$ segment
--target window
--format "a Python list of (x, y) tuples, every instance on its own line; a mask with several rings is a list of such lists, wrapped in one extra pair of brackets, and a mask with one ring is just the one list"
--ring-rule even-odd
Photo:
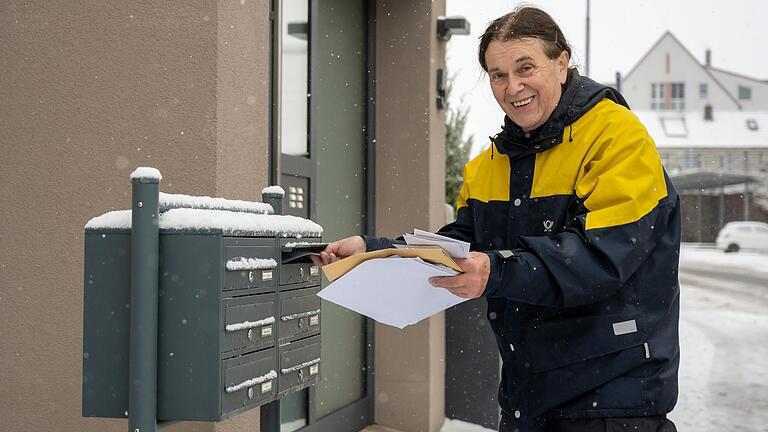
[(681, 168), (686, 169), (694, 169), (701, 168), (701, 155), (692, 150), (689, 150), (685, 153)]
[(681, 111), (685, 110), (685, 87), (684, 83), (651, 83), (651, 110), (664, 110)]
[(749, 87), (739, 85), (738, 88), (738, 99), (741, 100), (751, 100), (751, 88)]
[(666, 117), (660, 119), (664, 132), (667, 137), (687, 137), (688, 133), (685, 118), (681, 117)]
[(684, 100), (684, 83), (672, 83), (671, 88), (670, 109), (674, 111), (681, 111), (685, 109)]
[(308, 127), (308, 101), (310, 96), (308, 87), (309, 59), (308, 26), (308, 2), (304, 0), (284, 0), (282, 4), (281, 40), (280, 95), (280, 113), (281, 117), (280, 130), (281, 151), (285, 154), (299, 156), (309, 156)]
[(700, 83), (699, 86), (699, 98), (704, 99), (708, 97), (708, 84), (706, 83)]

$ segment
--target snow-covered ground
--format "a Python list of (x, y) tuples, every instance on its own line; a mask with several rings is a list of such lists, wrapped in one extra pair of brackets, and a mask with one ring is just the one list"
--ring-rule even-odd
[(764, 253), (742, 251), (735, 253), (726, 253), (716, 249), (710, 245), (684, 244), (681, 248), (681, 267), (685, 268), (698, 267), (715, 268), (726, 271), (746, 271), (752, 273), (762, 274), (768, 278), (768, 254)]
[(681, 346), (680, 395), (677, 407), (670, 415), (680, 431), (714, 432), (719, 431), (768, 431), (768, 324), (768, 255), (752, 253), (727, 254), (716, 250), (685, 245), (681, 252), (681, 315), (680, 330)]
[[(683, 245), (681, 252), (681, 316), (680, 329), (681, 361), (679, 381), (680, 395), (677, 406), (670, 416), (680, 432), (716, 432), (727, 431), (768, 432), (768, 331), (768, 254), (742, 253), (726, 254), (711, 247), (695, 245)], [(491, 432), (493, 430), (455, 420), (446, 420), (441, 432)]]

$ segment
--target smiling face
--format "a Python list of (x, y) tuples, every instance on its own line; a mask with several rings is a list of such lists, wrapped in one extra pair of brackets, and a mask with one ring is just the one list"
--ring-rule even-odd
[(502, 42), (495, 40), (489, 43), (485, 56), (491, 87), (495, 98), (508, 117), (525, 131), (529, 132), (545, 123), (559, 102), (561, 94), (561, 85), (566, 82), (569, 58), (568, 53), (564, 51), (555, 59), (548, 58), (544, 50), (543, 42), (537, 38), (521, 38)]

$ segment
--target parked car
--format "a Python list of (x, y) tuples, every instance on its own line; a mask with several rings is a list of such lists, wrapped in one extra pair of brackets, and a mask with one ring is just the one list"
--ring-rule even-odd
[(743, 249), (768, 251), (768, 224), (760, 222), (744, 221), (729, 222), (719, 231), (716, 241), (717, 248), (727, 252), (736, 252)]

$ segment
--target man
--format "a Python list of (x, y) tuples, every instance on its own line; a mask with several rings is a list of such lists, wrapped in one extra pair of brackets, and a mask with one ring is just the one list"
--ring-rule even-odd
[[(677, 276), (680, 227), (679, 198), (664, 172), (654, 142), (618, 92), (580, 75), (568, 67), (571, 51), (560, 29), (548, 14), (534, 7), (522, 7), (492, 22), (480, 39), (479, 62), (488, 75), (494, 96), (505, 113), (505, 125), (488, 149), (467, 164), (458, 203), (457, 221), (442, 228), (438, 233), (470, 242), (473, 251), (468, 259), (458, 261), (465, 273), (456, 276), (432, 278), (431, 283), (464, 298), (486, 297), (489, 317), (504, 362), (499, 397), (502, 413), (500, 431), (676, 431), (666, 416), (677, 400), (679, 290)], [(392, 239), (352, 237), (331, 244), (321, 255), (324, 263), (367, 250), (391, 247)]]

